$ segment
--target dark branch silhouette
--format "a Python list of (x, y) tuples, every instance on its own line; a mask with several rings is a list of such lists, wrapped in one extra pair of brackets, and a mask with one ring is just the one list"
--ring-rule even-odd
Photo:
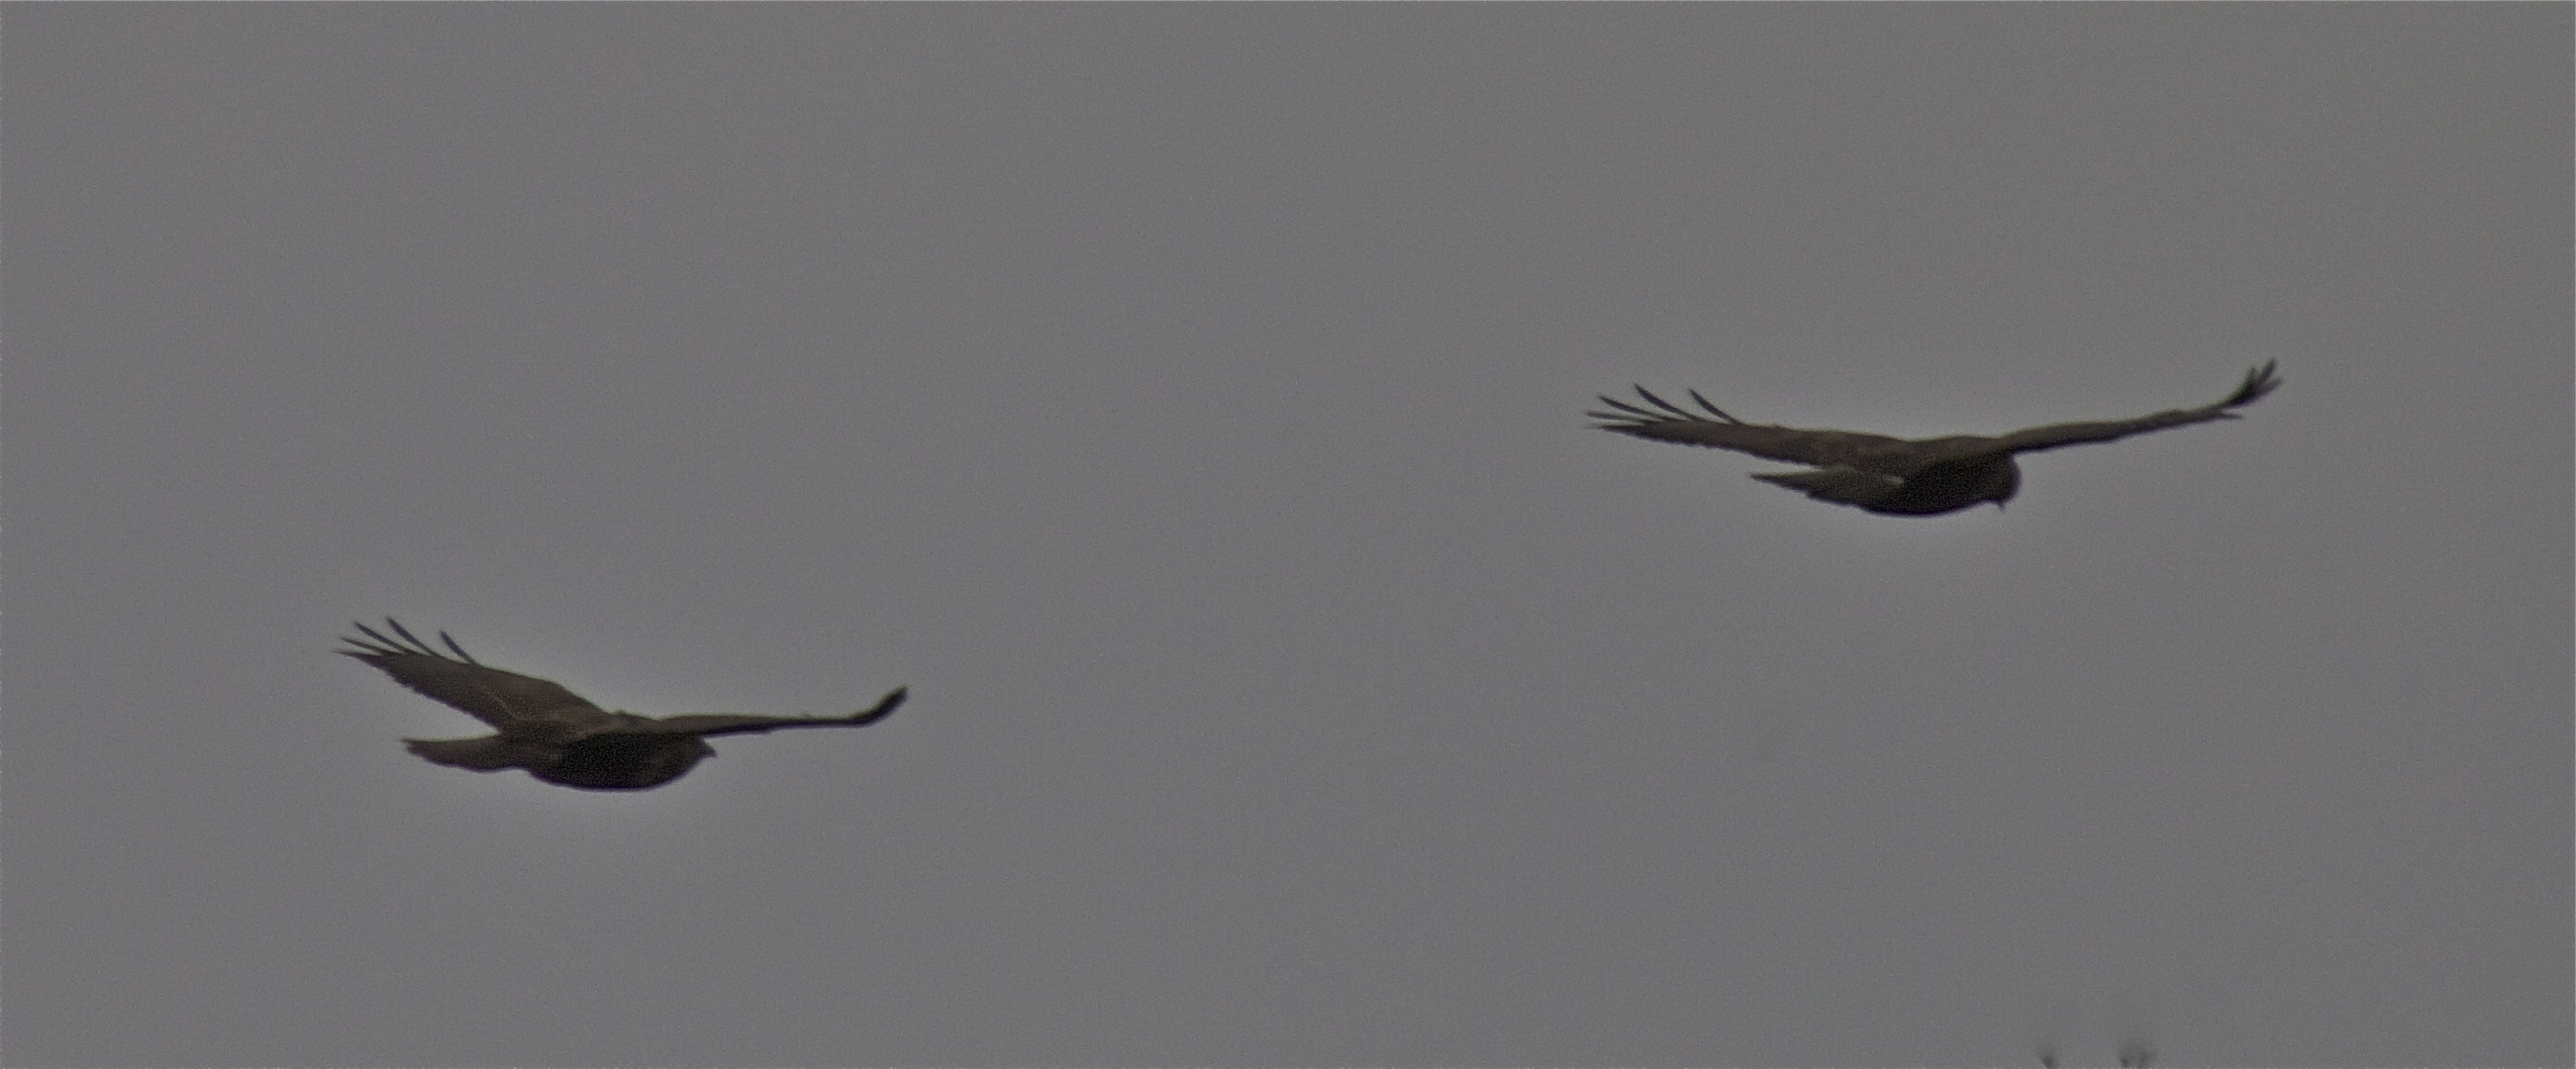
[(405, 740), (407, 750), (433, 763), (484, 772), (520, 767), (544, 782), (586, 790), (643, 790), (674, 781), (714, 752), (706, 736), (764, 733), (787, 728), (867, 726), (889, 715), (907, 698), (908, 688), (897, 687), (871, 708), (843, 717), (779, 716), (708, 713), (655, 718), (602, 709), (556, 683), (482, 665), (442, 630), (438, 636), (448, 652), (438, 652), (389, 617), (393, 638), (361, 624), (354, 625), (366, 638), (343, 638), (351, 648), (336, 651), (378, 668), (407, 688), (483, 721), (497, 733), (467, 739)]
[(1862, 432), (1805, 429), (1745, 423), (1713, 405), (1693, 389), (1688, 395), (1703, 411), (1693, 412), (1637, 386), (1637, 396), (1651, 408), (1603, 396), (1599, 399), (1614, 411), (1591, 411), (1596, 427), (1645, 439), (1732, 450), (1780, 462), (1808, 465), (1812, 471), (1755, 474), (1751, 477), (1805, 493), (1812, 498), (1889, 515), (1939, 515), (1993, 501), (1999, 508), (2016, 493), (2020, 480), (2015, 454), (2113, 441), (2136, 434), (2238, 417), (2232, 410), (2255, 402), (2279, 386), (2274, 361), (2251, 370), (2231, 395), (2211, 405), (2165, 411), (2126, 420), (2062, 423), (2031, 428), (1999, 436), (1963, 435), (1929, 439), (1904, 439)]

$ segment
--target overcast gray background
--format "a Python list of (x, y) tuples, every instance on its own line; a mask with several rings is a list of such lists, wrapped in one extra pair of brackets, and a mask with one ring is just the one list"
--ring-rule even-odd
[[(6, 14), (6, 1062), (11, 1065), (2032, 1065), (2042, 1043), (2088, 1065), (2141, 1038), (2169, 1065), (2570, 1065), (2570, 24), (2558, 6), (785, 7), (13, 5)], [(870, 730), (740, 738), (672, 787), (620, 797), (428, 766), (396, 743), (479, 728), (328, 650), (350, 620), (390, 615), (630, 710), (850, 711), (905, 683), (915, 702)], [(1774, 464), (1585, 430), (1595, 392), (1693, 386), (1748, 419), (1932, 435), (2134, 414), (2214, 400), (2266, 358), (2288, 384), (2241, 420), (2033, 458), (2011, 510), (1900, 520), (1814, 503), (1744, 477)]]

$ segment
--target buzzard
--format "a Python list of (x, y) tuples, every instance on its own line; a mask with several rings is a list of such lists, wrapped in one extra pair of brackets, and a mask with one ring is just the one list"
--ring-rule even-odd
[(2250, 370), (2236, 390), (2218, 402), (2200, 407), (2169, 410), (2126, 420), (2051, 424), (1997, 436), (1962, 435), (1927, 439), (1904, 439), (1861, 432), (1805, 429), (1746, 423), (1720, 410), (1694, 390), (1688, 392), (1707, 415), (1683, 409), (1638, 386), (1636, 392), (1653, 410), (1603, 396), (1599, 400), (1617, 411), (1586, 413), (1601, 422), (1594, 427), (1646, 439), (1733, 450), (1776, 461), (1807, 465), (1816, 470), (1753, 474), (1753, 478), (1802, 492), (1812, 498), (1887, 515), (1926, 516), (1950, 513), (1991, 501), (2000, 509), (2014, 495), (2021, 481), (2015, 454), (2111, 441), (2141, 433), (2237, 417), (2232, 410), (2255, 402), (2279, 386), (2274, 361)]
[(520, 767), (544, 782), (580, 789), (604, 791), (645, 790), (676, 780), (714, 752), (706, 736), (764, 733), (785, 728), (866, 726), (888, 716), (906, 699), (908, 688), (897, 687), (870, 709), (842, 717), (693, 714), (656, 718), (602, 709), (556, 683), (482, 665), (443, 631), (438, 635), (453, 656), (436, 651), (389, 617), (386, 622), (398, 640), (356, 623), (364, 638), (343, 638), (352, 648), (335, 651), (377, 667), (407, 688), (484, 721), (498, 734), (468, 739), (404, 740), (407, 750), (433, 763), (484, 772)]

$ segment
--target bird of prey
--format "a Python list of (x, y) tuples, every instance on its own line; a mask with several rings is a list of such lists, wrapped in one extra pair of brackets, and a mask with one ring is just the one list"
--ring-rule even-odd
[(1617, 411), (1586, 413), (1601, 422), (1594, 427), (1646, 439), (1733, 450), (1776, 461), (1807, 465), (1815, 470), (1753, 474), (1756, 479), (1801, 492), (1812, 498), (1887, 515), (1922, 516), (1946, 514), (1992, 501), (1999, 509), (2016, 493), (2020, 480), (2015, 454), (2111, 441), (2141, 433), (2237, 417), (2232, 410), (2255, 402), (2279, 386), (2274, 361), (2249, 371), (2236, 390), (2216, 403), (2120, 420), (2051, 424), (1997, 436), (1962, 435), (1927, 439), (1904, 439), (1862, 432), (1805, 429), (1746, 423), (1717, 408), (1693, 389), (1688, 394), (1707, 414), (1686, 410), (1638, 386), (1637, 393), (1652, 409), (1601, 396), (1601, 401)]
[(393, 639), (362, 624), (354, 625), (367, 637), (342, 639), (352, 648), (335, 651), (377, 667), (406, 688), (486, 722), (497, 734), (468, 739), (404, 740), (407, 750), (433, 763), (483, 772), (520, 768), (544, 782), (585, 790), (618, 791), (651, 789), (681, 777), (714, 751), (704, 738), (720, 735), (764, 733), (785, 728), (866, 726), (888, 716), (905, 700), (908, 688), (897, 687), (870, 709), (842, 717), (692, 714), (658, 718), (602, 709), (556, 683), (482, 665), (443, 631), (438, 635), (452, 656), (434, 650), (389, 617)]

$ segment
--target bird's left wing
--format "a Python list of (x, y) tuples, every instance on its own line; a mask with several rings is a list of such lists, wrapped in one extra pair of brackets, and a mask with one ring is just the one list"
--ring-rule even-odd
[(1771, 460), (1822, 467), (1840, 467), (1901, 476), (1920, 464), (1921, 446), (1903, 439), (1861, 432), (1799, 428), (1745, 423), (1715, 407), (1694, 390), (1689, 395), (1707, 414), (1688, 411), (1638, 386), (1636, 392), (1653, 410), (1603, 395), (1600, 400), (1615, 411), (1593, 411), (1585, 414), (1599, 421), (1593, 427), (1646, 439), (1738, 451)]
[(866, 726), (886, 717), (906, 700), (909, 688), (899, 687), (888, 694), (873, 708), (842, 717), (749, 715), (745, 714), (687, 714), (660, 718), (644, 719), (612, 729), (612, 734), (659, 734), (707, 736), (762, 733), (788, 728)]
[(355, 625), (367, 638), (343, 638), (351, 648), (336, 651), (375, 666), (407, 688), (480, 719), (498, 731), (515, 734), (578, 731), (614, 722), (615, 717), (555, 682), (482, 665), (441, 631), (440, 636), (454, 656), (436, 651), (390, 618), (385, 623), (399, 638), (389, 637), (362, 624)]
[(2216, 420), (2239, 418), (2230, 410), (2253, 403), (2279, 387), (2275, 361), (2250, 370), (2235, 392), (2218, 402), (2194, 408), (2169, 410), (2126, 420), (2063, 423), (2030, 428), (1997, 438), (1978, 451), (1998, 449), (2014, 453), (2041, 451), (2077, 445), (2108, 442), (2133, 435)]

